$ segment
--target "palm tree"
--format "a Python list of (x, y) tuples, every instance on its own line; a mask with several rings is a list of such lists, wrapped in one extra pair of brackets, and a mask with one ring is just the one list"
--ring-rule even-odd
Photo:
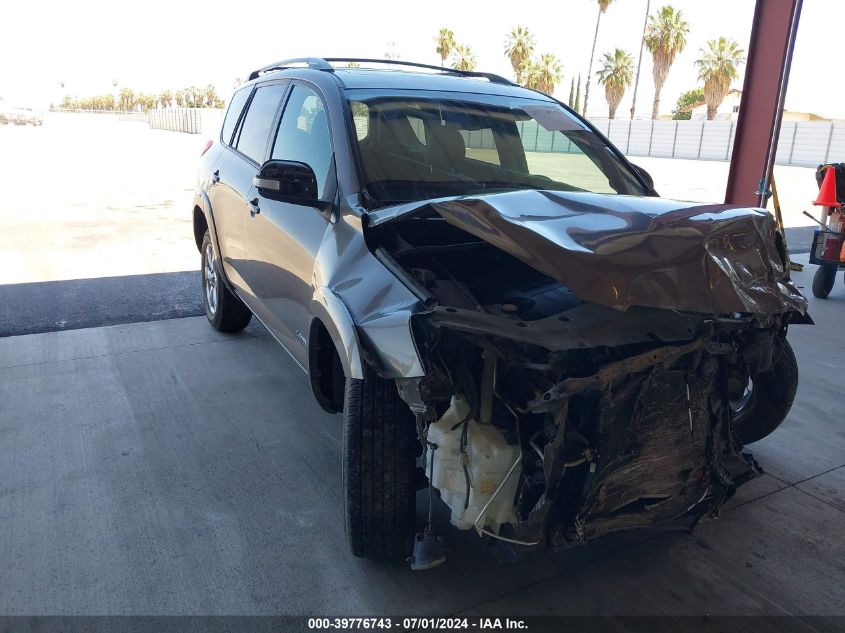
[(602, 62), (603, 68), (596, 73), (599, 79), (599, 84), (605, 86), (605, 93), (609, 108), (609, 118), (614, 119), (617, 108), (624, 94), (626, 88), (633, 82), (633, 59), (631, 55), (622, 49), (617, 48), (613, 53), (605, 53)]
[(525, 64), (530, 60), (535, 48), (535, 42), (534, 37), (526, 27), (517, 26), (506, 36), (504, 50), (505, 55), (509, 58), (511, 64), (514, 71), (517, 83), (523, 84), (526, 80), (525, 70), (530, 67)]
[(119, 103), (120, 109), (126, 111), (134, 109), (136, 102), (136, 98), (134, 92), (130, 89), (125, 87), (120, 90), (119, 95)]
[(730, 88), (731, 82), (739, 76), (737, 67), (745, 62), (744, 50), (740, 48), (736, 40), (720, 37), (718, 39), (708, 40), (707, 49), (700, 49), (703, 58), (694, 61), (699, 70), (699, 79), (704, 82), (704, 95), (707, 106), (707, 120), (714, 120), (718, 108)]
[(477, 64), (477, 60), (469, 45), (456, 44), (452, 53), (452, 68), (457, 70), (466, 71), (471, 71), (475, 70)]
[(591, 80), (591, 75), (593, 64), (601, 16), (605, 13), (612, 1), (613, 0), (597, 0), (599, 11), (597, 17), (593, 44), (591, 52), (591, 56), (587, 76), (587, 81), (585, 91), (583, 113), (586, 114)]
[(532, 59), (527, 59), (522, 62), (519, 69), (519, 75), (521, 79), (521, 84), (525, 87), (532, 90), (539, 90), (539, 84), (538, 63)]
[(550, 53), (545, 53), (533, 64), (534, 84), (534, 88), (539, 91), (551, 96), (554, 92), (555, 88), (562, 78), (562, 69), (560, 64), (556, 57)]
[(204, 90), (205, 103), (207, 107), (212, 107), (217, 99), (216, 89), (213, 84), (208, 84)]
[(648, 24), (645, 39), (645, 44), (653, 58), (653, 75), (655, 90), (652, 112), (652, 119), (656, 119), (658, 114), (661, 91), (671, 66), (675, 59), (676, 55), (682, 51), (686, 45), (686, 36), (689, 31), (689, 25), (682, 17), (682, 11), (676, 10), (670, 5), (666, 5), (659, 10), (656, 16), (649, 16)]
[(456, 45), (453, 32), (447, 28), (441, 28), (435, 40), (437, 43), (436, 51), (441, 59), (441, 66), (444, 66), (445, 62), (450, 56)]
[(581, 110), (581, 76), (579, 73), (577, 86), (576, 91), (575, 103), (574, 108), (575, 112), (580, 114), (584, 111)]

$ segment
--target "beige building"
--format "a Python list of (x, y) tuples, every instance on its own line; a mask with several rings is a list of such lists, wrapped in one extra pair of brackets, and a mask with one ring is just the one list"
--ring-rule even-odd
[[(737, 121), (742, 94), (742, 90), (731, 89), (725, 97), (717, 109), (716, 120), (727, 121)], [(795, 112), (784, 109), (782, 121), (820, 121), (827, 120), (823, 117), (809, 112)], [(691, 113), (691, 120), (705, 120), (707, 117), (707, 108), (706, 104), (703, 100), (686, 108)]]

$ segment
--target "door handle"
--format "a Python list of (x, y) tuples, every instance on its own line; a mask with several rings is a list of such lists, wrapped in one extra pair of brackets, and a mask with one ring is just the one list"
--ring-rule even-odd
[(220, 180), (220, 176), (219, 169), (213, 172), (212, 177), (212, 183), (218, 183)]
[(261, 212), (258, 204), (259, 200), (258, 198), (255, 198), (247, 203), (249, 207), (251, 217), (254, 217)]

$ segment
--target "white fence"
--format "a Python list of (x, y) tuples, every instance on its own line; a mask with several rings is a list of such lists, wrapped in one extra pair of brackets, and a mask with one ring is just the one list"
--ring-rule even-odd
[(148, 110), (149, 122), (150, 129), (158, 129), (183, 132), (194, 134), (198, 134), (202, 132), (202, 122), (200, 114), (200, 109), (192, 108), (169, 108)]
[[(592, 119), (592, 123), (603, 133), (626, 155), (716, 160), (730, 160), (737, 123), (726, 121), (665, 121)], [(782, 122), (775, 163), (783, 165), (816, 166), (822, 163), (845, 161), (845, 122)]]

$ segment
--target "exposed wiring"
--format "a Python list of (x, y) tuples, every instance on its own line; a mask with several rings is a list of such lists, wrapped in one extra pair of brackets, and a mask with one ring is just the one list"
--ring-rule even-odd
[(535, 450), (543, 463), (544, 463), (544, 453), (536, 443), (534, 439), (543, 434), (543, 430), (540, 430), (531, 437), (529, 441), (530, 446)]
[[(521, 541), (501, 536), (479, 525), (489, 507), (499, 494), (516, 468), (522, 461), (522, 446), (518, 445), (518, 455), (502, 481), (484, 506), (474, 522), (474, 526), (479, 535), (485, 534), (493, 538), (517, 545), (530, 546), (537, 545), (542, 541), (538, 540), (533, 542)], [(519, 416), (508, 403), (503, 400), (503, 403), (515, 418), (516, 437), (519, 444), (520, 431)]]
[(461, 460), (466, 483), (466, 490), (464, 506), (464, 513), (469, 505), (471, 490), (471, 481), (468, 468), (469, 457), (466, 451), (467, 442), (468, 440), (469, 415), (465, 419), (464, 418), (460, 441), (460, 446)]
[(430, 450), (429, 471), (428, 502), (428, 523), (426, 529), (426, 533), (433, 533), (433, 521), (432, 517), (433, 499), (433, 475), (434, 453), (438, 446), (437, 444), (425, 440)]

